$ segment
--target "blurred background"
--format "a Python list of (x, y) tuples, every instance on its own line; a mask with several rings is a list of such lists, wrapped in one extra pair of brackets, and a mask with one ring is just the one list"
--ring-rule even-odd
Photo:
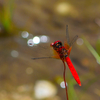
[(75, 35), (80, 36), (74, 44), (71, 52), (70, 57), (79, 75), (81, 82), (82, 86), (81, 87), (76, 83), (71, 74), (67, 66), (66, 73), (66, 79), (68, 86), (69, 100), (100, 100), (100, 0), (42, 0), (0, 0), (0, 100), (66, 100), (65, 90), (63, 84), (63, 64), (61, 60), (53, 59), (49, 59), (33, 60), (30, 58), (39, 57), (46, 57), (53, 56), (52, 49), (49, 44), (57, 40), (61, 40), (63, 43), (66, 38), (66, 25), (68, 25), (69, 34), (71, 41)]

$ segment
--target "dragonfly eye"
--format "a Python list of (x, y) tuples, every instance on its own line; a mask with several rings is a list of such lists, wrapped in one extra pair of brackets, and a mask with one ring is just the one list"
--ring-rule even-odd
[(56, 48), (58, 48), (62, 46), (62, 43), (61, 42), (57, 42), (55, 45)]
[(57, 43), (62, 46), (62, 43), (60, 42)]

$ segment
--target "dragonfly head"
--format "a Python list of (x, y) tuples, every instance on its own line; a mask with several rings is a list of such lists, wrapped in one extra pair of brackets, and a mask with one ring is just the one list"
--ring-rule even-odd
[(59, 39), (58, 41), (54, 41), (56, 42), (50, 44), (51, 47), (58, 48), (62, 46), (62, 43)]

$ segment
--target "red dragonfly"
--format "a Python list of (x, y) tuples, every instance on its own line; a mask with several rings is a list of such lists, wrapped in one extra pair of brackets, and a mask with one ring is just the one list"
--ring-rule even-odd
[(65, 63), (66, 62), (74, 78), (79, 85), (80, 86), (81, 86), (81, 82), (77, 73), (69, 57), (72, 47), (72, 45), (76, 40), (78, 38), (77, 34), (73, 39), (71, 43), (70, 43), (68, 31), (68, 24), (66, 27), (66, 30), (67, 42), (64, 43), (64, 46), (63, 46), (61, 41), (60, 40), (56, 41), (55, 42), (50, 44), (50, 45), (53, 49), (54, 53), (54, 56), (50, 57), (44, 57), (36, 58), (32, 58), (33, 60), (38, 59), (52, 58), (61, 59), (64, 65), (64, 71), (63, 76), (65, 85), (66, 93), (67, 100), (68, 100), (68, 95), (66, 82), (65, 77), (65, 72), (66, 68)]

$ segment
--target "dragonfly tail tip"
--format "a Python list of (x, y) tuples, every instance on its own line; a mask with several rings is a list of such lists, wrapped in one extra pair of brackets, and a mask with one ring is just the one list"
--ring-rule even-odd
[(81, 83), (78, 85), (81, 86)]

